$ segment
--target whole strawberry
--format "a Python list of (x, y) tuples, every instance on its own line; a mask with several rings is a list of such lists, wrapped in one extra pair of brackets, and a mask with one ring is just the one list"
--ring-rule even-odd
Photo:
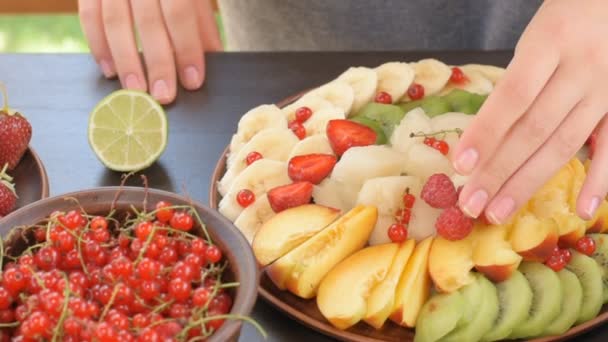
[(10, 182), (12, 182), (12, 178), (6, 172), (8, 165), (5, 165), (0, 172), (0, 217), (5, 216), (11, 212), (14, 208), (16, 204), (17, 197), (15, 192), (14, 185)]
[(0, 111), (0, 165), (8, 164), (8, 170), (13, 170), (17, 165), (26, 151), (32, 135), (32, 127), (25, 117), (9, 108), (6, 91), (3, 85), (0, 84), (0, 88), (4, 98), (4, 106)]
[(443, 209), (450, 207), (456, 204), (458, 198), (458, 194), (452, 181), (447, 175), (441, 173), (435, 174), (429, 177), (421, 192), (421, 198), (429, 205), (434, 208)]

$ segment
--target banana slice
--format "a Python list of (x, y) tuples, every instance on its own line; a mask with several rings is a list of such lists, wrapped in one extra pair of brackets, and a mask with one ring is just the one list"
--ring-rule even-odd
[(241, 231), (248, 241), (251, 244), (255, 235), (263, 224), (275, 215), (275, 213), (271, 207), (266, 194), (264, 194), (252, 204), (243, 210), (234, 222), (234, 225)]
[[(415, 77), (413, 82), (422, 85), (424, 88), (424, 92), (425, 96), (434, 95), (441, 91), (448, 82), (451, 76), (451, 68), (439, 60), (433, 59), (424, 59), (414, 63), (410, 63), (415, 73)], [(409, 99), (406, 93), (406, 98)]]
[(338, 209), (343, 212), (347, 212), (354, 208), (358, 193), (361, 187), (359, 186), (348, 184), (329, 178), (327, 178), (318, 185), (314, 186), (313, 191), (313, 199), (316, 204)]
[(467, 128), (474, 118), (474, 116), (456, 112), (451, 112), (436, 116), (430, 120), (433, 132), (448, 131), (453, 131), (436, 137), (442, 139), (449, 145), (448, 158), (449, 160), (453, 155), (453, 151), (458, 143), (459, 139), (459, 134), (454, 130), (458, 129), (463, 131)]
[(432, 128), (431, 121), (429, 118), (421, 108), (415, 108), (406, 114), (400, 123), (395, 129), (391, 137), (391, 144), (396, 151), (403, 153), (407, 153), (414, 144), (423, 143), (424, 137), (410, 137), (410, 134), (425, 133), (432, 133)]
[(373, 69), (365, 67), (351, 67), (338, 77), (337, 80), (346, 82), (353, 88), (354, 94), (354, 101), (349, 114), (352, 115), (356, 114), (361, 107), (373, 100), (378, 82), (378, 78), (377, 74)]
[(416, 199), (412, 208), (412, 213), (410, 221), (408, 225), (408, 237), (414, 239), (419, 242), (430, 236), (436, 235), (435, 223), (442, 211), (442, 210), (430, 207), (425, 201), (421, 199), (419, 195), (416, 195)]
[(306, 96), (301, 98), (297, 100), (293, 103), (281, 109), (282, 112), (287, 121), (291, 121), (295, 119), (295, 114), (298, 109), (302, 107), (307, 107), (314, 113), (322, 109), (334, 107), (332, 103), (326, 99), (320, 96), (316, 95), (307, 94)]
[(310, 136), (320, 134), (326, 134), (326, 128), (327, 124), (330, 120), (339, 119), (345, 119), (345, 114), (340, 108), (336, 107), (328, 107), (314, 112), (312, 116), (307, 120), (303, 124), (306, 131), (307, 136)]
[(304, 99), (310, 96), (318, 96), (328, 101), (336, 107), (340, 108), (345, 113), (349, 113), (354, 102), (354, 90), (349, 84), (343, 81), (335, 80), (311, 91), (302, 97)]
[(286, 127), (281, 129), (268, 129), (261, 132), (254, 136), (235, 156), (231, 164), (218, 184), (218, 190), (221, 195), (225, 195), (233, 182), (243, 170), (247, 169), (246, 157), (249, 153), (254, 151), (258, 152), (267, 160), (286, 161), (292, 149), (299, 141), (297, 137)]
[(404, 160), (403, 155), (392, 149), (386, 146), (378, 145), (372, 145), (361, 147), (353, 147), (347, 150), (335, 166), (331, 176), (331, 178), (341, 182), (361, 187), (366, 180), (371, 178), (400, 175)]
[(476, 70), (469, 69), (465, 71), (461, 69), (467, 78), (468, 80), (462, 84), (456, 84), (452, 82), (447, 83), (443, 90), (438, 94), (443, 95), (447, 94), (454, 89), (461, 89), (472, 93), (476, 93), (481, 95), (485, 95), (490, 93), (493, 89), (493, 83), (480, 72)]
[(473, 64), (468, 64), (460, 67), (463, 72), (467, 73), (473, 71), (479, 72), (491, 82), (495, 85), (501, 77), (502, 77), (506, 70), (505, 68), (495, 66), (491, 65)]
[(234, 155), (259, 132), (265, 129), (276, 128), (283, 128), (287, 127), (287, 122), (280, 109), (275, 105), (269, 105), (265, 104), (252, 109), (243, 115), (238, 124), (237, 133), (232, 138), (230, 145), (230, 156)]
[(418, 143), (411, 146), (406, 154), (406, 161), (403, 165), (403, 172), (408, 175), (413, 175), (425, 179), (436, 173), (443, 173), (449, 176), (455, 173), (450, 162), (447, 157), (437, 150), (422, 143)]
[(418, 197), (422, 187), (422, 182), (420, 178), (411, 176), (392, 176), (368, 179), (363, 185), (358, 195), (356, 204), (372, 205), (378, 208), (378, 220), (369, 240), (370, 245), (374, 245), (391, 242), (387, 232), (389, 226), (395, 222), (395, 215), (397, 211), (403, 207), (403, 196), (407, 188), (410, 193)]
[(409, 87), (412, 83), (415, 77), (414, 69), (407, 63), (399, 62), (391, 62), (380, 65), (375, 69), (378, 77), (378, 86), (375, 93), (385, 92), (391, 95), (393, 103), (399, 101), (406, 93)]
[(314, 154), (328, 154), (335, 155), (328, 140), (326, 134), (316, 134), (308, 137), (298, 142), (294, 147), (289, 155), (288, 160), (295, 156), (301, 155)]
[(252, 164), (236, 177), (232, 185), (220, 202), (219, 205), (219, 212), (229, 219), (234, 222), (243, 211), (243, 207), (240, 206), (236, 200), (237, 193), (244, 189), (248, 189), (253, 192), (257, 199), (271, 189), (275, 187), (291, 183), (287, 170), (287, 163), (268, 159), (261, 159)]

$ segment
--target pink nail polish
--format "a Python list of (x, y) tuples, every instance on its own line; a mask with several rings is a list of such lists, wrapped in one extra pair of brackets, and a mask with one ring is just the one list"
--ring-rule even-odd
[(127, 89), (143, 90), (146, 89), (142, 87), (140, 82), (137, 76), (133, 74), (128, 74), (125, 79), (125, 85)]
[(156, 98), (158, 100), (167, 100), (169, 97), (169, 90), (167, 84), (164, 80), (158, 80), (154, 82), (152, 90), (152, 96)]
[(511, 215), (515, 209), (515, 202), (512, 198), (507, 196), (498, 199), (486, 212), (488, 219), (494, 224), (501, 224), (505, 222)]
[(184, 69), (184, 74), (183, 72), (185, 87), (189, 89), (195, 89), (199, 87), (200, 85), (200, 75), (196, 67), (192, 66), (188, 66), (188, 67)]
[(588, 207), (586, 211), (587, 216), (588, 214), (588, 219), (592, 219), (595, 215), (596, 211), (599, 206), (601, 200), (600, 199), (598, 196), (593, 196), (595, 197), (592, 197), (588, 205)]
[(468, 148), (458, 155), (454, 162), (453, 161), (453, 166), (457, 172), (464, 175), (468, 174), (472, 171), (476, 164), (478, 160), (479, 156), (478, 152), (472, 148)]
[(115, 76), (116, 74), (113, 67), (112, 67), (111, 63), (106, 60), (101, 60), (99, 64), (105, 77), (108, 78)]
[(461, 208), (464, 213), (473, 218), (477, 218), (480, 215), (484, 208), (488, 199), (488, 195), (486, 191), (482, 189), (479, 189), (472, 194)]

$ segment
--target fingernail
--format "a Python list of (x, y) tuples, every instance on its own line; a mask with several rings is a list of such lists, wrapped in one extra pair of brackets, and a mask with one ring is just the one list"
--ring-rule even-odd
[(501, 224), (505, 222), (509, 218), (513, 212), (515, 208), (515, 201), (510, 197), (506, 196), (498, 199), (496, 203), (491, 206), (486, 212), (486, 214), (491, 223), (496, 224)]
[(112, 67), (111, 63), (106, 60), (101, 60), (99, 64), (105, 77), (108, 78), (115, 76), (116, 74), (113, 67)]
[(167, 84), (164, 80), (158, 80), (154, 82), (152, 90), (152, 95), (158, 100), (165, 100), (169, 98), (169, 90)]
[(600, 202), (601, 201), (599, 197), (595, 196), (590, 200), (586, 213), (588, 215), (588, 219), (592, 219), (595, 215), (596, 211), (599, 206)]
[(133, 74), (128, 74), (125, 79), (125, 85), (127, 89), (132, 89), (141, 90), (145, 89), (141, 86), (141, 84), (137, 76)]
[(189, 66), (184, 69), (183, 74), (184, 72), (184, 86), (188, 89), (195, 89), (199, 87), (200, 85), (200, 75), (196, 67), (192, 66)]
[(473, 148), (469, 148), (464, 151), (460, 153), (453, 163), (453, 166), (458, 173), (463, 174), (468, 174), (472, 171), (476, 164), (479, 156), (477, 151)]
[(486, 191), (482, 189), (479, 189), (470, 196), (461, 209), (469, 216), (473, 218), (477, 218), (481, 213), (485, 206), (488, 199), (488, 195)]

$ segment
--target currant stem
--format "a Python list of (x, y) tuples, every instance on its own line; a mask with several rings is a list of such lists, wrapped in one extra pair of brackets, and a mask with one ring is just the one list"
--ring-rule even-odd
[(410, 133), (409, 137), (411, 138), (418, 137), (434, 137), (442, 135), (444, 136), (447, 134), (452, 133), (456, 133), (459, 137), (463, 134), (463, 130), (459, 128), (454, 128), (456, 129), (444, 130), (430, 133), (418, 132), (414, 133), (414, 132)]

